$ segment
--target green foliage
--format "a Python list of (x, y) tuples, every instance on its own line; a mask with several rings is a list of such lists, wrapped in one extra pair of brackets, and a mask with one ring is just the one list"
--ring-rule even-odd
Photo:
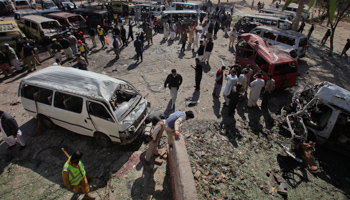
[(330, 0), (329, 13), (329, 21), (332, 22), (334, 18), (335, 14), (335, 12), (337, 5), (337, 0)]
[(309, 7), (308, 12), (314, 5), (316, 0), (310, 0), (309, 5)]

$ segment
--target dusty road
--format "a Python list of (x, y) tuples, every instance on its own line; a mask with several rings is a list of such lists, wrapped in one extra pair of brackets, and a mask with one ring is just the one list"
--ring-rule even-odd
[[(270, 137), (283, 141), (286, 135), (280, 134), (277, 110), (290, 102), (293, 92), (302, 89), (307, 82), (314, 83), (326, 80), (337, 84), (349, 90), (349, 63), (343, 58), (326, 56), (326, 47), (319, 46), (319, 42), (326, 30), (326, 26), (317, 26), (309, 44), (310, 48), (306, 56), (299, 61), (300, 73), (296, 86), (283, 90), (275, 91), (268, 111), (257, 110), (247, 110), (244, 103), (239, 104), (235, 118), (227, 116), (226, 110), (222, 108), (223, 98), (215, 99), (211, 95), (214, 83), (214, 74), (221, 65), (220, 60), (230, 66), (234, 61), (234, 55), (228, 49), (228, 40), (220, 30), (214, 41), (214, 49), (208, 65), (203, 65), (204, 72), (200, 92), (194, 91), (194, 70), (189, 66), (194, 64), (195, 55), (187, 45), (185, 53), (180, 52), (181, 45), (179, 39), (172, 42), (162, 40), (163, 34), (154, 34), (152, 45), (145, 43), (144, 62), (136, 64), (135, 53), (132, 42), (121, 51), (120, 59), (116, 60), (110, 44), (109, 48), (101, 49), (100, 43), (89, 54), (89, 70), (129, 81), (151, 102), (153, 110), (160, 110), (168, 114), (174, 111), (169, 108), (170, 98), (169, 91), (163, 87), (164, 80), (172, 68), (176, 68), (184, 80), (179, 92), (175, 110), (192, 110), (195, 114), (195, 119), (191, 122), (186, 122), (183, 127), (183, 135), (190, 136), (186, 139), (194, 173), (199, 170), (203, 173), (197, 181), (197, 189), (200, 199), (224, 198), (243, 199), (256, 199), (281, 198), (274, 190), (273, 175), (289, 166), (287, 161), (283, 161), (283, 153), (277, 144), (271, 142)], [(9, 79), (0, 78), (1, 108), (15, 117), (23, 132), (28, 145), (23, 151), (14, 150), (6, 152), (7, 146), (3, 141), (0, 145), (0, 184), (0, 196), (6, 199), (66, 199), (76, 197), (62, 185), (61, 176), (62, 167), (66, 159), (60, 148), (63, 147), (70, 153), (78, 149), (85, 153), (83, 161), (90, 176), (97, 176), (103, 172), (103, 177), (92, 179), (92, 191), (99, 199), (146, 199), (148, 194), (153, 194), (156, 199), (171, 199), (169, 172), (167, 172), (166, 163), (153, 169), (143, 167), (143, 162), (138, 158), (145, 153), (146, 145), (140, 140), (127, 147), (115, 146), (109, 149), (104, 149), (98, 146), (94, 139), (75, 134), (62, 129), (48, 130), (41, 136), (31, 137), (36, 123), (24, 110), (17, 95), (18, 87), (21, 80), (27, 73), (13, 75)], [(294, 167), (292, 171), (303, 176), (288, 186), (290, 199), (344, 199), (349, 198), (349, 173), (343, 169), (349, 169), (349, 163), (340, 155), (320, 149), (316, 155), (323, 162), (320, 174), (312, 175), (303, 168)], [(258, 12), (249, 8), (251, 1), (222, 3), (228, 8), (234, 3), (238, 14)], [(338, 29), (336, 52), (340, 52), (343, 47), (342, 42), (348, 34), (343, 30), (349, 30), (349, 24), (343, 22)], [(193, 107), (186, 107), (186, 101), (199, 99), (199, 103)], [(54, 59), (49, 59), (39, 66), (39, 70), (54, 63)], [(199, 158), (195, 151), (205, 151), (205, 158)], [(75, 62), (65, 61), (63, 66), (72, 67)], [(224, 182), (215, 180), (225, 174)], [(135, 26), (134, 32), (141, 30)], [(308, 24), (304, 33), (308, 30)], [(92, 46), (88, 38), (88, 43)]]

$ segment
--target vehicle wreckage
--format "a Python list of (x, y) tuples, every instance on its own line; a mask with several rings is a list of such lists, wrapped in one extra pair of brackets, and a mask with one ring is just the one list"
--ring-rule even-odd
[(306, 86), (302, 92), (294, 94), (291, 105), (283, 107), (281, 111), (282, 116), (285, 116), (285, 125), (281, 125), (291, 133), (291, 148), (281, 145), (287, 154), (301, 163), (300, 155), (310, 171), (316, 171), (317, 167), (311, 153), (315, 151), (315, 142), (324, 146), (332, 149), (346, 155), (350, 155), (350, 92), (336, 85), (329, 82), (322, 82), (313, 86)]

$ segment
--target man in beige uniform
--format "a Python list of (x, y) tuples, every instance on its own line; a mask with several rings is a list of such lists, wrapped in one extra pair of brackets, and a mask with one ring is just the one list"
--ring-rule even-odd
[(179, 139), (181, 135), (179, 131), (180, 124), (184, 121), (190, 119), (194, 118), (193, 112), (191, 111), (181, 112), (183, 111), (176, 111), (176, 112), (170, 115), (165, 121), (166, 126), (165, 129), (166, 133), (167, 131), (168, 139), (168, 145), (171, 146), (173, 145), (173, 137), (175, 134), (175, 138), (178, 139)]
[(159, 118), (155, 117), (152, 120), (152, 124), (156, 124), (152, 132), (152, 141), (149, 142), (149, 147), (146, 153), (145, 161), (148, 166), (150, 163), (150, 159), (152, 155), (152, 152), (155, 156), (159, 156), (158, 149), (158, 143), (159, 141), (162, 137), (165, 127), (165, 120), (159, 120)]

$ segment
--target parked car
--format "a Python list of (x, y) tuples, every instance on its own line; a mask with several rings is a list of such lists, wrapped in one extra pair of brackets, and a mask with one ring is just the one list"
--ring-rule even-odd
[(286, 30), (290, 30), (292, 26), (292, 22), (291, 22), (288, 20), (284, 20), (277, 17), (273, 17), (254, 15), (246, 15), (242, 17), (241, 18), (235, 25), (236, 30), (240, 30), (240, 27), (242, 27), (244, 32), (247, 33), (251, 31), (253, 29), (258, 26), (263, 26), (261, 25), (275, 27)]
[(264, 40), (264, 39), (257, 35), (249, 33), (239, 35), (239, 40), (236, 46), (236, 60), (239, 60), (241, 65), (245, 67), (246, 65), (250, 64), (255, 73), (261, 71), (265, 80), (267, 80), (267, 75), (270, 73), (275, 81), (276, 88), (283, 88), (292, 86), (296, 83), (296, 79), (298, 75), (298, 62), (287, 54), (281, 51)]
[(287, 127), (293, 137), (302, 140), (309, 140), (317, 143), (346, 155), (350, 157), (350, 93), (348, 90), (329, 82), (322, 82), (312, 86), (307, 86), (301, 93), (295, 93), (291, 105), (286, 109), (282, 109), (282, 111), (287, 112), (286, 120), (288, 127)]
[(14, 0), (14, 4), (15, 10), (31, 9), (32, 7), (28, 1), (26, 0)]
[[(309, 10), (304, 8), (302, 14), (301, 13), (302, 20), (304, 20), (309, 19), (310, 15), (309, 11), (307, 11)], [(298, 7), (296, 6), (290, 6), (292, 5), (289, 6), (284, 10), (289, 11), (296, 13), (297, 13)]]
[(25, 36), (14, 21), (0, 21), (0, 51), (4, 52), (5, 51), (5, 47), (4, 44), (7, 43), (12, 47), (15, 49), (16, 49), (16, 38), (24, 38)]
[(57, 12), (55, 13), (51, 13), (46, 16), (49, 18), (54, 19), (58, 21), (62, 26), (63, 29), (66, 29), (67, 27), (71, 27), (74, 29), (80, 30), (84, 31), (87, 28), (86, 21), (81, 15), (73, 13), (63, 12)]
[(11, 14), (14, 10), (11, 4), (8, 0), (0, 0), (0, 15), (2, 16)]
[(81, 9), (76, 9), (72, 11), (73, 13), (80, 14), (85, 19), (88, 26), (96, 27), (98, 25), (103, 25), (103, 21), (106, 17), (109, 18), (111, 18), (110, 17), (109, 13), (105, 10), (95, 10), (80, 8)]
[(30, 15), (22, 17), (24, 25), (24, 29), (26, 34), (29, 38), (35, 39), (36, 41), (40, 41), (42, 40), (42, 36), (46, 35), (50, 37), (56, 37), (61, 35), (66, 32), (64, 31), (63, 30), (61, 24), (56, 20), (36, 15)]
[(271, 27), (262, 26), (258, 26), (250, 32), (258, 35), (263, 38), (267, 40), (267, 42), (275, 46), (282, 51), (286, 52), (288, 54), (292, 57), (296, 59), (300, 59), (299, 58), (304, 56), (305, 55), (308, 48), (308, 37), (303, 34), (295, 31), (289, 30), (282, 30), (277, 28)]
[(51, 9), (55, 9), (58, 10), (58, 6), (51, 0), (36, 0), (36, 8), (39, 10)]
[(75, 7), (73, 3), (69, 2), (61, 2), (59, 5), (59, 7), (61, 10), (68, 11), (75, 9)]
[(23, 107), (30, 115), (39, 119), (48, 128), (53, 128), (57, 125), (73, 132), (84, 135), (94, 137), (101, 146), (108, 147), (113, 143), (128, 144), (135, 140), (143, 131), (150, 106), (146, 99), (131, 84), (126, 81), (114, 78), (104, 75), (88, 71), (65, 67), (51, 66), (28, 76), (21, 81), (19, 88), (19, 94)]

